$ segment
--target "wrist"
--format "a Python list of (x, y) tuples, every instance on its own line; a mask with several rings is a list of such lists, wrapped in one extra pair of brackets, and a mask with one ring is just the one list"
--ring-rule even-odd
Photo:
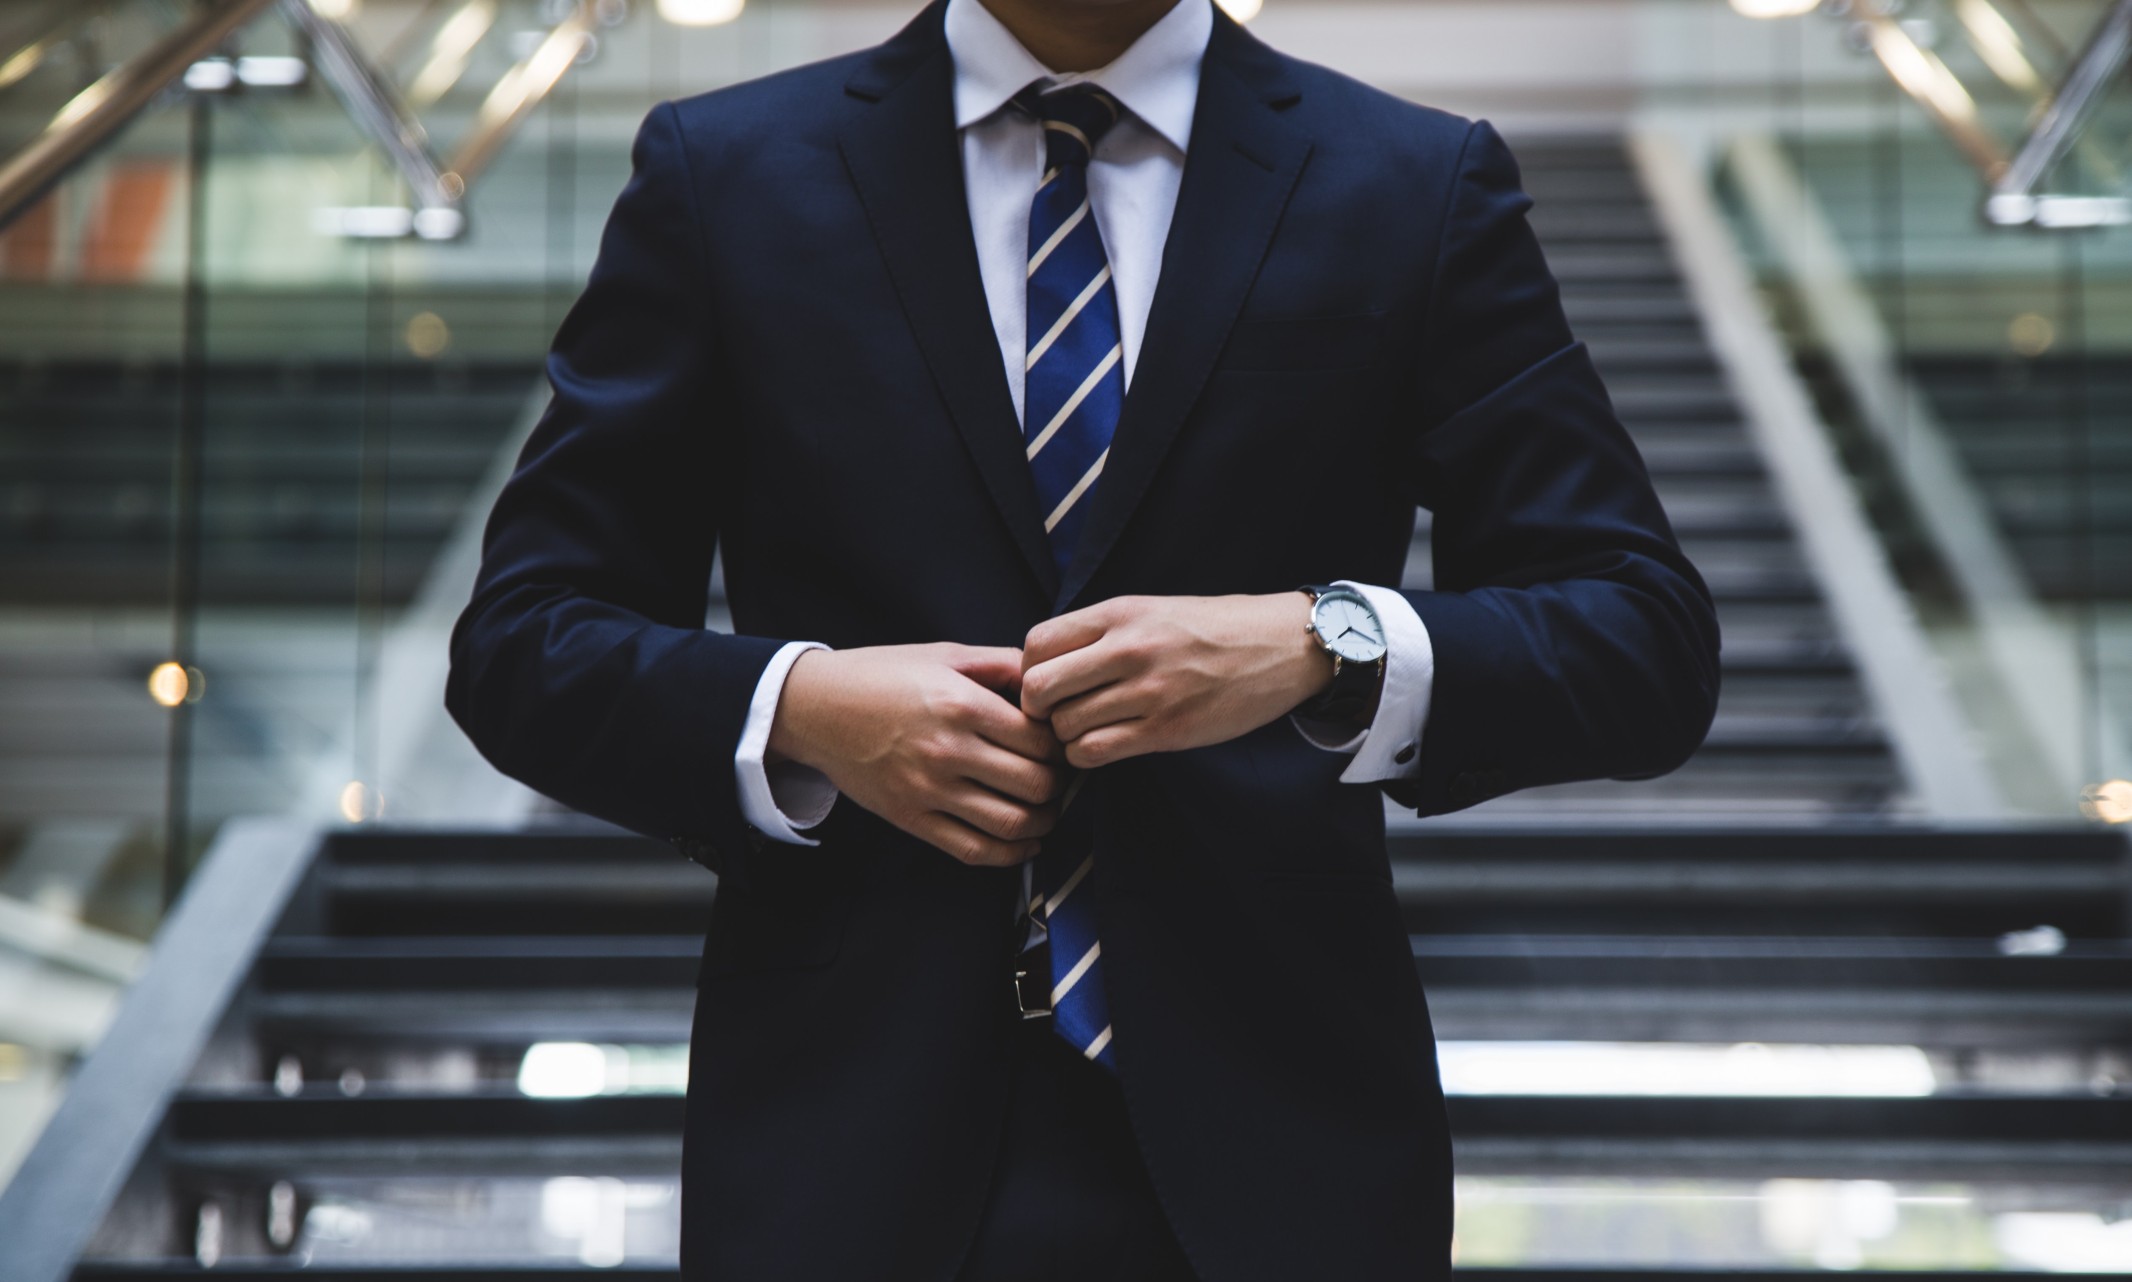
[(1311, 629), (1312, 600), (1306, 593), (1291, 591), (1261, 597), (1275, 650), (1283, 655), (1283, 693), (1290, 696), (1290, 706), (1299, 705), (1321, 695), (1332, 685), (1335, 674), (1335, 662)]
[(788, 672), (774, 712), (764, 758), (766, 764), (791, 763), (821, 769), (817, 738), (813, 732), (816, 714), (822, 708), (824, 692), (834, 685), (826, 669), (833, 668), (837, 652), (825, 649), (808, 651), (799, 655)]

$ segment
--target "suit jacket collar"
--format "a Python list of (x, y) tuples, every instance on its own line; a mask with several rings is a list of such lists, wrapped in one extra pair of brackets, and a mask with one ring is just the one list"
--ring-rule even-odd
[(986, 304), (962, 183), (960, 148), (954, 126), (953, 69), (943, 32), (944, 0), (935, 0), (896, 36), (864, 58), (846, 84), (847, 94), (868, 103), (839, 138), (842, 153), (921, 349), (953, 419), (1014, 541), (1058, 611), (1070, 609), (1115, 545), (1196, 401), (1239, 312), (1310, 150), (1310, 141), (1281, 115), (1301, 97), (1283, 59), (1217, 10), (1204, 64), (1187, 162), (1136, 371), (1075, 558), (1062, 580), (1055, 570)]
[(1143, 124), (1184, 154), (1188, 146), (1203, 61), (1213, 25), (1214, 0), (1181, 0), (1125, 52), (1107, 66), (1083, 73), (1053, 73), (1036, 59), (980, 0), (947, 0), (942, 26), (955, 64), (956, 127), (970, 126), (997, 112), (1026, 87), (1039, 82), (1048, 89), (1077, 83), (1093, 84), (1106, 90)]

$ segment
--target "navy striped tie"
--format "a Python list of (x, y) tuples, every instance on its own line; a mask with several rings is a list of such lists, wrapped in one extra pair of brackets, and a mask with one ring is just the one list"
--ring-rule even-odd
[(1026, 91), (1016, 101), (1042, 121), (1047, 164), (1031, 210), (1028, 266), (1024, 436), (1055, 562), (1063, 575), (1072, 558), (1094, 488), (1105, 462), (1124, 397), (1121, 332), (1111, 271), (1089, 199), (1086, 169), (1096, 142), (1119, 116), (1117, 101), (1085, 83), (1042, 96)]
[[(1043, 124), (1046, 162), (1029, 220), (1024, 440), (1056, 566), (1063, 576), (1072, 561), (1095, 485), (1102, 472), (1125, 395), (1121, 332), (1111, 270), (1089, 199), (1086, 170), (1097, 142), (1120, 116), (1116, 100), (1084, 83), (1044, 95), (1026, 89), (1015, 101)], [(1038, 855), (1032, 911), (1045, 923), (1050, 945), (1054, 1029), (1083, 1055), (1116, 1072), (1095, 920), (1094, 862), (1085, 815), (1074, 815), (1070, 815)]]

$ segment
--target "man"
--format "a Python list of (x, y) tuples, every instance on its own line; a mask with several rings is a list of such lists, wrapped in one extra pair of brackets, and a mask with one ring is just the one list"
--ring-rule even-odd
[[(492, 517), (480, 583), (454, 638), (450, 708), (498, 767), (578, 809), (668, 840), (721, 874), (699, 981), (683, 1180), (685, 1275), (705, 1279), (1403, 1279), (1447, 1276), (1451, 1166), (1431, 1036), (1386, 861), (1381, 795), (1428, 816), (1538, 783), (1669, 771), (1701, 742), (1718, 688), (1714, 618), (1583, 349), (1566, 328), (1507, 150), (1491, 128), (1406, 104), (1267, 49), (1202, 0), (937, 0), (885, 46), (654, 110), (583, 297), (559, 333), (549, 367), (556, 396)], [(1434, 512), (1435, 589), (1397, 592), (1417, 505)], [(735, 633), (703, 628), (713, 549), (722, 548)]]

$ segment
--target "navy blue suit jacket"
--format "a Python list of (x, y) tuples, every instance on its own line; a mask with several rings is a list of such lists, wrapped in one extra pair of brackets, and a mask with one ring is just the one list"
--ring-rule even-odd
[[(1409, 594), (1434, 641), (1437, 674), (1418, 781), (1383, 790), (1425, 816), (1533, 784), (1662, 773), (1687, 758), (1708, 728), (1718, 684), (1715, 618), (1585, 351), (1566, 326), (1510, 154), (1492, 128), (1409, 104), (1274, 52), (1218, 14), (1180, 195), (1135, 376), (1075, 564), (1053, 570), (982, 290), (963, 192), (939, 2), (885, 46), (655, 109), (585, 292), (558, 334), (548, 367), (556, 395), (491, 518), (480, 582), (454, 637), (449, 708), (499, 768), (577, 809), (668, 840), (722, 874), (701, 968), (684, 1164), (684, 1267), (692, 1279), (951, 1279), (984, 1203), (1006, 1100), (1016, 871), (965, 867), (844, 801), (811, 849), (769, 844), (740, 817), (732, 761), (757, 676), (781, 642), (1016, 644), (1045, 617), (1114, 595), (1273, 592), (1338, 578), (1399, 583), (1418, 505), (1434, 512), (1435, 589)], [(1205, 1282), (1440, 1278), (1448, 1273), (1450, 1153), (1427, 1014), (1388, 873), (1380, 790), (1338, 782), (1346, 758), (1309, 746), (1284, 719), (1226, 745), (1117, 763), (1091, 776), (1104, 948), (1119, 1070), (1146, 1161), (1180, 1240)], [(703, 627), (713, 550), (723, 549), (734, 634)]]

